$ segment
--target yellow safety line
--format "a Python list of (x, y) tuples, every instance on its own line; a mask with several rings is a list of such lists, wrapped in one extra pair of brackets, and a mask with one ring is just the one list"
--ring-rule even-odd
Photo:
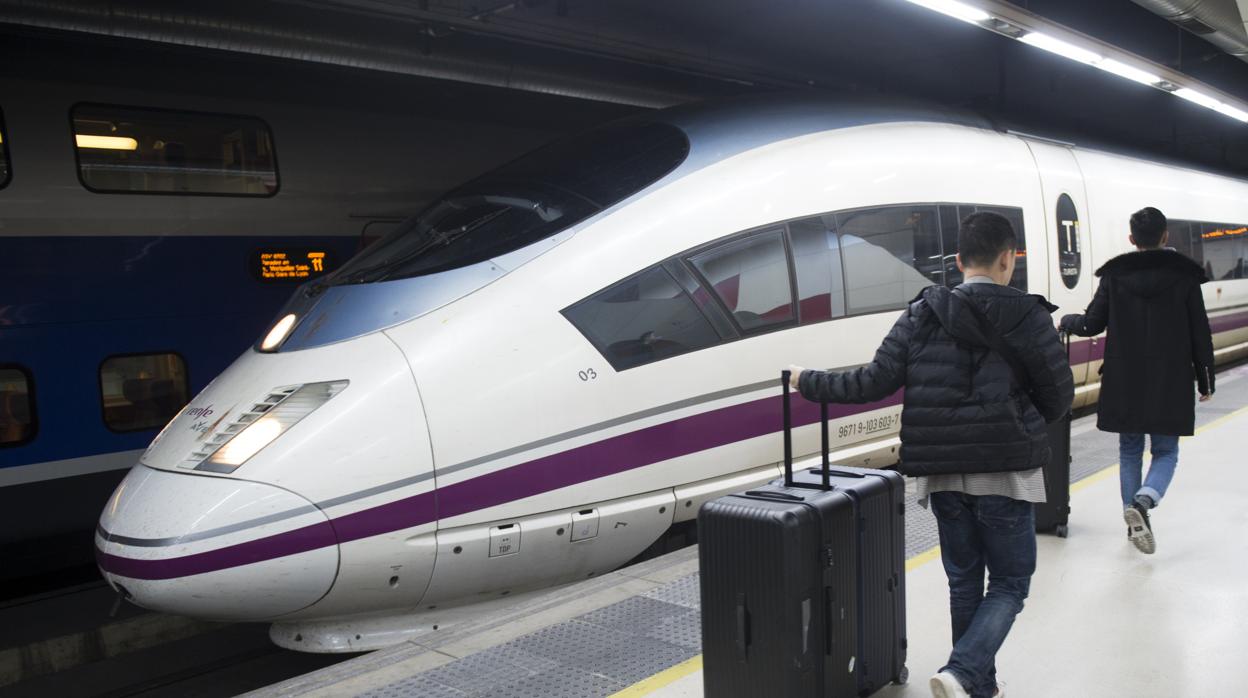
[(908, 573), (928, 562), (939, 557), (940, 551), (940, 547), (936, 546), (907, 560), (904, 570)]
[(639, 682), (614, 694), (609, 698), (619, 698), (643, 696), (669, 685), (693, 673), (702, 669), (702, 655), (700, 654)]
[[(610, 696), (610, 698), (624, 698), (645, 696), (702, 669), (702, 654), (694, 657), (650, 677)], [(1070, 490), (1072, 494), (1088, 487), (1109, 477), (1117, 471), (1120, 464), (1116, 463), (1070, 484)], [(935, 546), (907, 560), (904, 570), (908, 573), (940, 556), (940, 546)], [(1248, 405), (1219, 418), (1195, 430), (1196, 436), (1217, 427), (1248, 411)]]

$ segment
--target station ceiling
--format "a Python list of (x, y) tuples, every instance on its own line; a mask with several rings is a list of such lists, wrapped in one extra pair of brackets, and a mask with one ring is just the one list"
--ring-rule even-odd
[[(23, 28), (93, 34), (345, 66), (557, 94), (647, 108), (698, 99), (781, 90), (829, 90), (850, 100), (878, 94), (902, 95), (980, 111), (1005, 127), (1248, 177), (1248, 124), (899, 0), (363, 0), (268, 0), (261, 2), (174, 3), (151, 0), (0, 0), (0, 22)], [(1182, 73), (1248, 102), (1248, 63), (1131, 0), (1016, 0), (1015, 6)], [(1239, 0), (1206, 0), (1230, 17)]]

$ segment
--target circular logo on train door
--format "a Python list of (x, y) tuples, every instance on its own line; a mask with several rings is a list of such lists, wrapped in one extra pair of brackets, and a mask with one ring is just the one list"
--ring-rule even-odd
[(1056, 227), (1058, 243), (1058, 263), (1060, 276), (1066, 287), (1072, 289), (1077, 285), (1081, 271), (1081, 259), (1078, 214), (1072, 198), (1065, 193), (1058, 198), (1056, 213)]

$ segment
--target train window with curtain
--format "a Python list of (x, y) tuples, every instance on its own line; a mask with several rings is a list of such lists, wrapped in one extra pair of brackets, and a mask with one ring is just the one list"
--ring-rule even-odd
[(688, 261), (731, 315), (741, 331), (748, 334), (790, 324), (796, 321), (790, 275), (782, 228), (736, 238), (690, 257)]
[(95, 192), (124, 193), (223, 195), (267, 197), (278, 192), (279, 182), (272, 136), (269, 128), (260, 118), (90, 104), (72, 107), (71, 113), (80, 179), (85, 188)]
[(844, 316), (846, 311), (843, 272), (839, 239), (836, 232), (834, 216), (828, 215), (789, 222), (789, 229), (798, 293), (799, 318), (803, 324), (822, 321)]
[(1248, 278), (1248, 271), (1245, 266), (1248, 255), (1248, 226), (1216, 223), (1203, 223), (1201, 236), (1206, 274), (1213, 280), (1227, 280)]
[(25, 369), (12, 365), (0, 366), (0, 448), (25, 444), (33, 439), (37, 426), (33, 386), (30, 375)]
[(848, 310), (849, 314), (861, 314), (901, 309), (926, 286), (944, 283), (942, 246), (936, 205), (909, 205), (864, 209), (837, 213), (836, 218), (844, 267)]
[(138, 355), (115, 356), (105, 359), (100, 366), (99, 375), (104, 422), (110, 430), (120, 432), (138, 431), (162, 427), (176, 415), (189, 400), (189, 386), (186, 367), (182, 358), (175, 353), (155, 353)]
[(3, 113), (0, 111), (0, 188), (4, 188), (10, 182), (10, 171), (8, 151), (8, 136), (3, 117)]
[(720, 341), (720, 336), (691, 297), (663, 267), (656, 266), (637, 274), (563, 310), (564, 316), (598, 349), (618, 372), (714, 345)]

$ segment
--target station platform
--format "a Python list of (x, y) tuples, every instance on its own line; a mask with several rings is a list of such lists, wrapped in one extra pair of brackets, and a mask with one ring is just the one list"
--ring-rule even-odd
[[(1248, 562), (1243, 541), (1248, 540), (1248, 477), (1242, 473), (1244, 435), (1248, 426), (1248, 366), (1221, 373), (1216, 400), (1197, 405), (1197, 435), (1183, 441), (1177, 474), (1165, 501), (1153, 514), (1158, 553), (1143, 556), (1126, 538), (1118, 492), (1116, 435), (1096, 431), (1094, 414), (1076, 420), (1072, 432), (1072, 511), (1068, 539), (1040, 534), (1038, 566), (1027, 605), (997, 659), (1000, 676), (1011, 698), (1118, 696), (1157, 698), (1238, 694), (1248, 683), (1248, 663), (1242, 659), (1248, 640)], [(504, 696), (544, 698), (603, 696), (702, 696), (699, 597), (696, 548), (689, 548), (588, 581), (519, 598), (448, 629), (247, 694), (251, 696), (326, 696), (425, 697)], [(950, 641), (946, 580), (940, 564), (935, 522), (929, 512), (907, 497), (907, 600), (910, 685), (887, 687), (874, 695), (884, 698), (929, 696), (926, 679), (946, 661)]]

